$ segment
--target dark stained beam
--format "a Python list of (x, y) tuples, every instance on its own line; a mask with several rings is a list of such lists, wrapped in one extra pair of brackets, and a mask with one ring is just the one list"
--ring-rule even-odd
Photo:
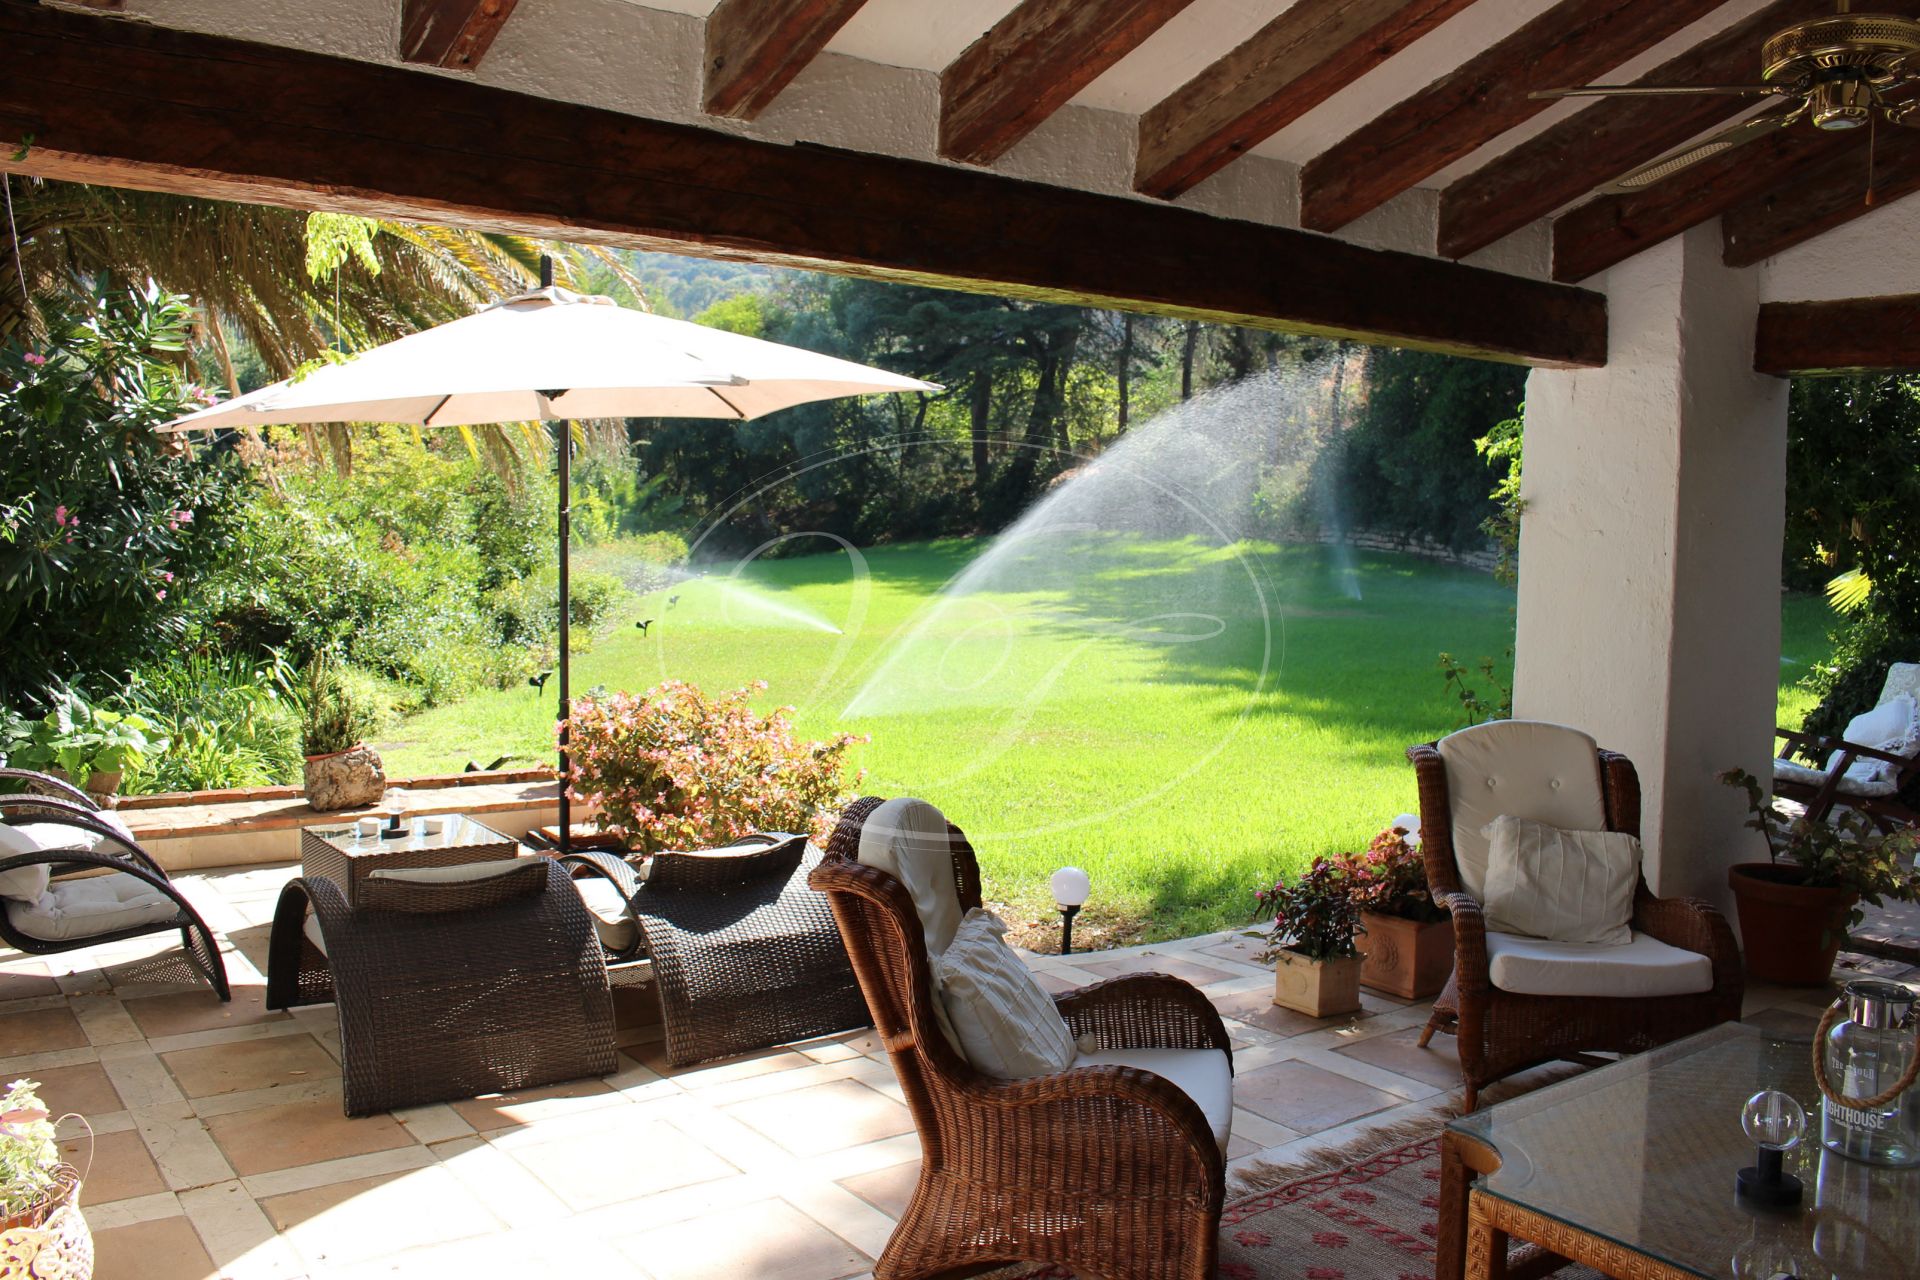
[(518, 0), (403, 0), (401, 47), (401, 57), (406, 62), (470, 71), (478, 65), (515, 8)]
[[(1920, 129), (1881, 125), (1870, 142), (1872, 203), (1868, 203), (1869, 166), (1867, 152), (1858, 147), (1833, 147), (1797, 176), (1792, 185), (1769, 187), (1726, 210), (1723, 217), (1724, 259), (1730, 267), (1751, 265), (1920, 190)], [(1823, 137), (1838, 142), (1834, 134)]]
[(862, 6), (865, 0), (722, 0), (705, 21), (704, 109), (710, 114), (748, 120), (756, 118)]
[(1193, 1), (1189, 0), (1024, 0), (952, 61), (941, 74), (940, 154), (979, 165), (991, 163)]
[(1392, 108), (1307, 164), (1301, 173), (1303, 227), (1332, 232), (1410, 188), (1551, 105), (1528, 97), (1532, 90), (1574, 86), (1591, 81), (1670, 36), (1717, 7), (1721, 0), (1565, 0), (1446, 76)]
[(1855, 191), (1864, 189), (1866, 129), (1845, 133), (1822, 133), (1801, 124), (1702, 161), (1666, 179), (1635, 192), (1595, 198), (1555, 220), (1552, 229), (1554, 279), (1565, 282), (1581, 281), (1759, 193), (1798, 184), (1803, 173), (1841, 153), (1856, 156), (1860, 175)]
[[(1438, 247), (1443, 257), (1460, 258), (1481, 249), (1752, 107), (1753, 98), (1701, 95), (1676, 97), (1620, 97), (1600, 99), (1446, 188), (1440, 199)], [(1737, 84), (1758, 82), (1761, 46), (1767, 37), (1788, 25), (1832, 14), (1832, 0), (1780, 0), (1637, 78), (1646, 84)], [(1893, 9), (1897, 4), (1883, 0), (1875, 7)]]
[(1325, 0), (1293, 4), (1252, 37), (1141, 116), (1135, 189), (1169, 199), (1185, 192), (1473, 2), (1469, 0)]
[(1799, 374), (1853, 374), (1920, 371), (1920, 293), (1818, 302), (1774, 302), (1761, 305), (1757, 321), (1754, 368), (1758, 372), (1787, 376)]
[[(0, 168), (56, 178), (729, 258), (1400, 345), (1549, 366), (1596, 366), (1607, 358), (1605, 299), (1582, 290), (1144, 201), (1062, 189), (955, 166), (775, 143), (519, 94), (458, 79), (0, 0), (0, 45), (11, 52), (9, 75), (0, 78)], [(36, 122), (37, 141), (16, 161), (24, 121)]]

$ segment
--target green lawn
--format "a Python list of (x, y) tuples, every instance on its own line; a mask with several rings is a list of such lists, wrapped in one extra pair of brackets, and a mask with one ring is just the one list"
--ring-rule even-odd
[[(1435, 659), (1445, 649), (1466, 660), (1504, 653), (1511, 640), (1513, 593), (1484, 575), (1399, 556), (1360, 555), (1349, 572), (1323, 547), (1226, 550), (1190, 543), (1114, 538), (1027, 560), (1013, 572), (1023, 589), (976, 595), (928, 613), (940, 591), (985, 545), (962, 540), (868, 551), (864, 586), (845, 553), (754, 564), (740, 579), (758, 598), (710, 578), (639, 598), (574, 667), (574, 687), (644, 688), (671, 674), (715, 689), (766, 679), (766, 703), (794, 705), (800, 730), (819, 737), (840, 728), (872, 737), (854, 756), (868, 772), (861, 791), (925, 796), (968, 830), (983, 860), (990, 896), (1040, 916), (1047, 873), (1066, 862), (1086, 867), (1096, 886), (1088, 924), (1127, 936), (1174, 937), (1245, 921), (1253, 887), (1314, 854), (1359, 846), (1416, 799), (1403, 748), (1457, 726)], [(381, 750), (395, 775), (443, 771), (508, 753), (545, 758), (550, 703), (529, 688), (483, 693), (410, 719)], [(1789, 599), (1783, 687), (1824, 651), (1821, 600)], [(798, 624), (783, 609), (843, 627), (844, 634)], [(632, 622), (655, 620), (645, 637)]]

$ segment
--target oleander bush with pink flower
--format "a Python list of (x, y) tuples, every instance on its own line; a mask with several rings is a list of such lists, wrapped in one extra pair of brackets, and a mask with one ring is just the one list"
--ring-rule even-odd
[(790, 706), (759, 714), (748, 703), (764, 682), (711, 697), (693, 684), (669, 680), (641, 694), (617, 692), (574, 698), (570, 712), (571, 793), (576, 800), (599, 806), (599, 825), (623, 838), (630, 850), (644, 852), (711, 847), (757, 831), (805, 832), (823, 840), (865, 771), (843, 782), (847, 749), (866, 738), (841, 733), (824, 742), (800, 740), (792, 731)]

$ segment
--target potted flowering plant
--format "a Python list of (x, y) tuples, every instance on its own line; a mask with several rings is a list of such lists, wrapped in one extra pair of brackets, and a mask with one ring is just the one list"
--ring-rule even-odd
[(1358, 1011), (1361, 958), (1354, 936), (1359, 924), (1359, 909), (1353, 897), (1351, 860), (1316, 857), (1309, 868), (1290, 881), (1280, 876), (1271, 888), (1257, 891), (1258, 916), (1273, 918), (1269, 930), (1248, 935), (1265, 939), (1267, 945), (1258, 958), (1276, 965), (1274, 1003), (1319, 1018)]
[(16, 1079), (0, 1097), (0, 1270), (9, 1275), (58, 1277), (86, 1280), (93, 1272), (92, 1237), (78, 1206), (80, 1182), (75, 1170), (60, 1160), (53, 1121), (37, 1096), (37, 1082)]
[(1906, 827), (1889, 834), (1879, 831), (1868, 817), (1852, 809), (1837, 808), (1824, 823), (1800, 817), (1787, 822), (1772, 807), (1758, 779), (1737, 767), (1717, 775), (1723, 783), (1745, 791), (1751, 816), (1745, 825), (1762, 833), (1769, 846), (1770, 862), (1737, 864), (1729, 868), (1729, 884), (1735, 898), (1748, 972), (1755, 978), (1790, 985), (1824, 985), (1828, 980), (1838, 951), (1850, 929), (1864, 919), (1863, 903), (1879, 906), (1885, 898), (1908, 902), (1920, 900), (1920, 871), (1913, 865), (1920, 846), (1920, 830)]
[(1453, 929), (1450, 915), (1436, 904), (1430, 892), (1420, 851), (1418, 818), (1404, 814), (1372, 840), (1365, 852), (1352, 858), (1352, 891), (1365, 939), (1361, 984), (1401, 998), (1422, 999), (1438, 993), (1445, 985), (1453, 964)]

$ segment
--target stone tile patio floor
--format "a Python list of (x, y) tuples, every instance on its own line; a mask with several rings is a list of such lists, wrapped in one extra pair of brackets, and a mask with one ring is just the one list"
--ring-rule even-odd
[[(86, 1115), (95, 1139), (83, 1203), (97, 1240), (99, 1280), (585, 1275), (681, 1280), (752, 1276), (796, 1280), (865, 1276), (885, 1243), (916, 1175), (917, 1139), (884, 1051), (870, 1032), (839, 1035), (697, 1069), (669, 1068), (643, 999), (623, 1001), (620, 1071), (605, 1079), (352, 1120), (342, 1117), (333, 1007), (271, 1013), (262, 1006), (267, 930), (279, 888), (297, 869), (282, 865), (182, 875), (178, 881), (228, 945), (235, 1000), (224, 1007), (206, 990), (146, 982), (139, 961), (168, 950), (161, 938), (41, 959), (0, 949), (0, 1079), (37, 1078), (53, 1110)], [(1361, 1015), (1319, 1022), (1272, 1006), (1269, 970), (1252, 962), (1252, 942), (1229, 933), (1072, 957), (1036, 956), (1029, 962), (1053, 990), (1147, 968), (1174, 973), (1200, 986), (1229, 1021), (1237, 1067), (1230, 1173), (1254, 1161), (1289, 1162), (1374, 1126), (1431, 1114), (1457, 1096), (1457, 1066), (1449, 1037), (1415, 1047), (1428, 1007), (1367, 994)], [(1820, 1011), (1816, 993), (1760, 989), (1749, 994), (1749, 1011), (1801, 1022)], [(70, 1120), (61, 1132), (73, 1160), (86, 1162), (84, 1131)], [(1906, 966), (1860, 958), (1872, 970), (1910, 976)]]

